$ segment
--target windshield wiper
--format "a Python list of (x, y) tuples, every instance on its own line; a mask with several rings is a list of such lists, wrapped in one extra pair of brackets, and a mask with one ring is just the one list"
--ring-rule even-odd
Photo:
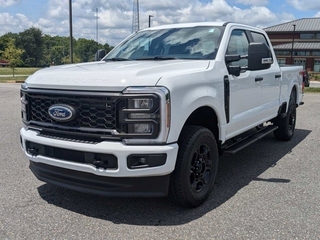
[(109, 59), (105, 59), (105, 61), (130, 61), (130, 59), (124, 58), (113, 58)]
[(170, 60), (179, 59), (176, 57), (160, 56), (153, 56), (155, 57), (151, 57), (137, 58), (133, 60)]

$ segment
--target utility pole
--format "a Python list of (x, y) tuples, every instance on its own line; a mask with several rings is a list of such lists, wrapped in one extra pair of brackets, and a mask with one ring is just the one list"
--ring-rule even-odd
[(293, 57), (294, 42), (295, 38), (295, 30), (296, 26), (297, 25), (293, 24), (293, 31), (292, 42), (291, 57), (291, 64), (294, 64)]
[(73, 37), (72, 22), (72, 0), (69, 0), (69, 21), (70, 37), (70, 63), (73, 63)]
[(140, 29), (139, 24), (139, 0), (133, 0), (133, 15), (132, 28), (132, 32), (135, 32), (139, 30)]
[(149, 15), (149, 29), (151, 26), (151, 18), (154, 16), (150, 15)]
[(99, 45), (98, 32), (98, 24), (99, 14), (98, 16), (99, 12), (97, 7), (96, 9), (96, 37), (97, 47), (97, 51), (99, 49)]

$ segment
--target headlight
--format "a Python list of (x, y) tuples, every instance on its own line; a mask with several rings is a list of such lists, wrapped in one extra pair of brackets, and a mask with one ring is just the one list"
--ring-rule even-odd
[(163, 87), (128, 87), (123, 93), (123, 95), (126, 99), (126, 104), (119, 109), (118, 120), (119, 125), (118, 128), (121, 129), (122, 140), (127, 144), (158, 144), (166, 142), (170, 125), (170, 110), (169, 91)]
[(27, 121), (27, 107), (26, 107), (28, 103), (27, 99), (26, 98), (26, 94), (22, 89), (20, 93), (21, 101), (21, 116), (24, 121)]
[(128, 102), (128, 107), (132, 109), (152, 109), (153, 105), (153, 99), (147, 98), (143, 98), (145, 99), (129, 99)]

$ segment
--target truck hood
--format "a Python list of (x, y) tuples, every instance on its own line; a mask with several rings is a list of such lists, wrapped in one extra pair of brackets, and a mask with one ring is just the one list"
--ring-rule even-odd
[(30, 88), (63, 89), (67, 89), (109, 91), (121, 91), (130, 86), (155, 86), (161, 78), (171, 76), (197, 71), (203, 71), (208, 68), (210, 62), (207, 60), (178, 60), (156, 61), (142, 60), (144, 61), (131, 61), (103, 62), (105, 61), (86, 63), (65, 65), (46, 68), (38, 71), (29, 77), (26, 81)]

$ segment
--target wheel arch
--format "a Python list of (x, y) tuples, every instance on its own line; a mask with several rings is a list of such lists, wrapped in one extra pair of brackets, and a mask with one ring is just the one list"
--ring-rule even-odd
[(292, 88), (290, 94), (290, 96), (292, 92), (293, 93), (295, 97), (296, 106), (298, 107), (299, 105), (299, 101), (298, 103), (299, 99), (299, 94), (298, 96), (299, 92), (299, 89), (297, 84), (295, 84)]
[[(194, 110), (189, 116), (183, 125), (183, 127), (187, 125), (192, 125), (205, 127), (209, 129), (213, 134), (214, 135), (217, 142), (218, 144), (219, 140), (219, 125), (218, 127), (219, 121), (218, 116), (213, 108), (212, 108), (208, 106), (203, 106)], [(180, 138), (181, 136), (181, 132), (179, 137)]]

